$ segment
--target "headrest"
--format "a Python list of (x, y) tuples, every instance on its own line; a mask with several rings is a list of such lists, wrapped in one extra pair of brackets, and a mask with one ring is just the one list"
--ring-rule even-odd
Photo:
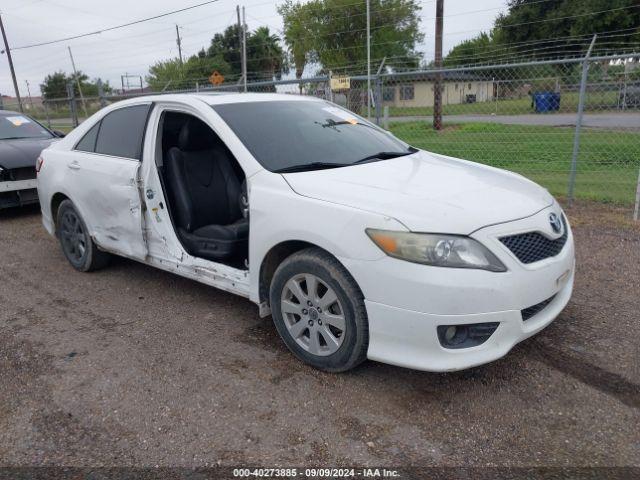
[(203, 122), (198, 119), (190, 118), (183, 126), (180, 131), (178, 139), (178, 145), (180, 150), (185, 151), (192, 151), (205, 150), (213, 147), (216, 142), (216, 137), (213, 131)]

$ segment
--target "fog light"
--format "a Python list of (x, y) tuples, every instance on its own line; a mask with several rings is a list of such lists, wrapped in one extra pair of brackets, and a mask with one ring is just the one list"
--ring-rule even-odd
[(468, 348), (480, 345), (485, 342), (493, 333), (497, 328), (500, 322), (485, 323), (461, 325), (441, 325), (437, 327), (437, 332), (440, 343), (444, 348), (453, 349)]
[(450, 326), (446, 328), (444, 336), (445, 341), (449, 342), (453, 341), (452, 340), (455, 336), (457, 330), (457, 326)]

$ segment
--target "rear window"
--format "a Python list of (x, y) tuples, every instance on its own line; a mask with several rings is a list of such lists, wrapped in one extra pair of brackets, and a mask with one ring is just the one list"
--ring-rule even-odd
[(108, 114), (101, 120), (96, 142), (95, 147), (95, 152), (101, 154), (134, 159), (141, 159), (144, 134), (148, 115), (150, 109), (150, 105), (137, 105), (130, 107), (125, 107), (114, 111)]

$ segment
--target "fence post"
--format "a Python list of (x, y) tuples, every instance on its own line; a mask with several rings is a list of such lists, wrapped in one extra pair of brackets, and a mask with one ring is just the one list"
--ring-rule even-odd
[(638, 180), (636, 192), (636, 196), (635, 203), (634, 213), (633, 217), (635, 221), (638, 221), (640, 212), (640, 170), (639, 168)]
[(387, 105), (385, 105), (383, 109), (383, 127), (385, 130), (389, 130), (389, 106)]
[(97, 84), (98, 90), (99, 102), (102, 109), (106, 106), (106, 102), (104, 92), (103, 84), (101, 79), (98, 79)]
[(568, 190), (568, 202), (570, 206), (573, 202), (575, 185), (577, 170), (577, 162), (580, 144), (580, 132), (583, 118), (584, 104), (586, 93), (586, 86), (588, 74), (589, 60), (591, 52), (597, 38), (597, 34), (594, 34), (590, 45), (582, 63), (582, 72), (577, 115), (572, 157)]
[(51, 124), (50, 117), (47, 100), (44, 100), (43, 103), (43, 107), (44, 107), (47, 125), (48, 128), (51, 129)]
[(380, 125), (382, 111), (383, 93), (383, 82), (382, 78), (378, 75), (376, 79), (376, 95), (375, 104), (376, 123), (379, 127)]
[(75, 96), (73, 83), (69, 82), (67, 85), (67, 91), (72, 125), (75, 129), (79, 124), (78, 118), (77, 107)]

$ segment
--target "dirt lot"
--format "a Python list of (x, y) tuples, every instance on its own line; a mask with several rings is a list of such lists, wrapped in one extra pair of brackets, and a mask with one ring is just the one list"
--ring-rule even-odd
[(326, 375), (301, 365), (287, 352), (270, 321), (260, 320), (255, 305), (231, 295), (130, 261), (116, 260), (105, 270), (90, 274), (77, 273), (67, 264), (56, 242), (45, 234), (36, 209), (0, 213), (0, 465), (147, 466), (255, 465), (328, 466), (342, 465), (501, 466), (640, 466), (640, 228), (627, 220), (629, 212), (585, 203), (568, 211), (577, 240), (578, 274), (574, 298), (561, 317), (541, 334), (519, 345), (504, 359), (470, 371), (448, 374), (416, 372), (369, 362), (349, 374)]

